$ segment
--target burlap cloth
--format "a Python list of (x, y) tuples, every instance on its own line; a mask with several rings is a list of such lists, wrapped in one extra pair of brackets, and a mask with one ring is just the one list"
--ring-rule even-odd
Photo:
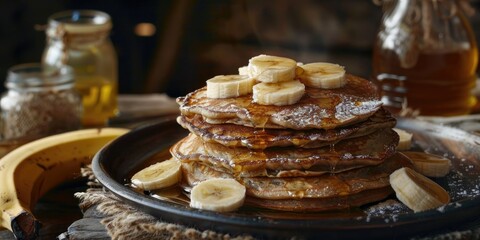
[(96, 207), (96, 210), (106, 217), (101, 220), (101, 224), (105, 226), (109, 236), (113, 239), (133, 239), (137, 240), (148, 239), (163, 239), (188, 240), (192, 239), (239, 240), (250, 240), (255, 238), (247, 235), (241, 236), (231, 236), (227, 234), (218, 233), (210, 230), (202, 231), (180, 225), (163, 222), (152, 216), (142, 212), (118, 199), (114, 194), (103, 189), (101, 185), (97, 182), (93, 173), (90, 167), (82, 168), (82, 175), (88, 178), (88, 189), (84, 192), (76, 193), (75, 197), (79, 198), (80, 202), (79, 206), (82, 211), (85, 211), (91, 207)]
[[(84, 192), (76, 193), (75, 196), (80, 199), (80, 209), (83, 211), (93, 207), (104, 216), (100, 222), (106, 229), (109, 236), (113, 239), (134, 239), (138, 240), (147, 239), (173, 239), (177, 240), (184, 239), (205, 239), (226, 240), (230, 239), (241, 240), (250, 240), (255, 238), (249, 235), (233, 236), (208, 230), (203, 231), (176, 224), (166, 223), (123, 202), (110, 192), (106, 191), (96, 180), (94, 175), (90, 167), (82, 168), (82, 175), (88, 178), (88, 189)], [(476, 227), (461, 228), (456, 231), (419, 237), (410, 238), (417, 240), (453, 240), (480, 239), (480, 224), (475, 224)]]

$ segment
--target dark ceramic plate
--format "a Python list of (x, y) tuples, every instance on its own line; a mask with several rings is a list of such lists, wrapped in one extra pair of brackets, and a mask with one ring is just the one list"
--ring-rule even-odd
[(153, 156), (169, 157), (168, 148), (188, 133), (172, 118), (150, 125), (138, 128), (119, 138), (97, 153), (93, 161), (93, 171), (100, 182), (122, 200), (164, 221), (182, 224), (200, 229), (208, 229), (231, 234), (247, 234), (266, 239), (293, 238), (299, 239), (308, 238), (341, 238), (384, 239), (401, 238), (409, 236), (417, 236), (447, 228), (452, 229), (462, 224), (480, 218), (480, 137), (456, 129), (413, 120), (399, 119), (398, 127), (414, 132), (415, 147), (452, 158), (452, 171), (447, 177), (436, 179), (451, 195), (452, 202), (445, 207), (418, 213), (414, 213), (407, 209), (386, 209), (370, 212), (364, 208), (340, 212), (318, 213), (281, 213), (262, 210), (242, 209), (232, 213), (218, 213), (193, 209), (184, 204), (160, 200), (133, 190), (126, 186), (131, 174), (151, 163)]

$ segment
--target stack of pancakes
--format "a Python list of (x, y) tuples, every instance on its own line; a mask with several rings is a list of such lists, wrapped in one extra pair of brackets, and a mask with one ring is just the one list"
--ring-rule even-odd
[(318, 211), (347, 208), (377, 201), (386, 198), (392, 191), (389, 182), (389, 174), (403, 166), (410, 166), (409, 160), (397, 154), (398, 135), (392, 130), (395, 124), (395, 119), (383, 109), (376, 93), (375, 86), (367, 80), (346, 74), (347, 84), (340, 88), (332, 89), (306, 88), (304, 96), (295, 104), (283, 106), (261, 105), (252, 102), (252, 94), (233, 98), (215, 99), (206, 97), (206, 86), (176, 100), (180, 103), (181, 116), (177, 119), (180, 125), (189, 130), (190, 134), (171, 148), (172, 155), (182, 162), (184, 180), (190, 187), (208, 178), (234, 178), (247, 187), (247, 204), (265, 208), (292, 211)]

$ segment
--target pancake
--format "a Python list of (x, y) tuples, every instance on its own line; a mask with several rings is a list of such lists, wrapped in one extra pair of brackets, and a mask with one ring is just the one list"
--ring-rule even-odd
[(262, 176), (281, 177), (304, 176), (320, 175), (326, 172), (339, 172), (355, 168), (380, 164), (387, 158), (394, 154), (398, 140), (398, 136), (392, 129), (383, 129), (365, 136), (345, 140), (330, 146), (319, 148), (298, 148), (294, 147), (268, 148), (264, 150), (253, 150), (241, 147), (233, 148), (216, 143), (203, 142), (202, 139), (191, 133), (185, 138), (176, 143), (170, 150), (172, 156), (184, 162), (193, 161), (200, 161), (209, 166), (216, 169), (238, 177), (251, 177)]
[[(412, 167), (410, 160), (402, 154), (395, 154), (380, 165), (361, 168), (340, 173), (334, 174), (327, 174), (316, 177), (311, 177), (271, 178), (265, 177), (243, 178), (236, 179), (246, 186), (247, 192), (247, 203), (267, 208), (293, 211), (297, 210), (328, 210), (346, 208), (354, 206), (359, 206), (368, 203), (378, 201), (386, 197), (392, 192), (389, 182), (389, 175), (394, 171), (403, 167)], [(198, 162), (189, 162), (187, 163), (182, 163), (182, 169), (185, 182), (191, 187), (202, 181), (212, 178), (233, 178), (232, 175), (216, 170)]]
[(183, 116), (178, 117), (177, 121), (181, 126), (200, 137), (206, 142), (216, 142), (229, 147), (245, 147), (253, 149), (264, 149), (270, 147), (280, 147), (295, 146), (305, 148), (316, 148), (333, 144), (343, 139), (353, 138), (370, 134), (380, 129), (395, 127), (396, 121), (388, 112), (382, 108), (365, 121), (347, 126), (340, 129), (315, 129), (303, 130), (281, 129), (260, 129), (231, 124), (210, 124), (204, 121), (201, 116), (197, 114), (190, 118)]
[(196, 114), (201, 115), (206, 122), (214, 124), (228, 123), (257, 128), (278, 128), (282, 129), (287, 128), (299, 130), (312, 129), (330, 129), (337, 128), (365, 120), (371, 116), (381, 107), (382, 103), (379, 99), (377, 94), (375, 85), (364, 79), (351, 75), (347, 75), (347, 84), (341, 88), (333, 89), (306, 88), (305, 93), (301, 100), (294, 104), (285, 106), (263, 105), (253, 103), (251, 94), (234, 98), (216, 99), (206, 97), (206, 87), (197, 90), (183, 97), (177, 98), (182, 115), (191, 118)]
[(306, 199), (288, 199), (276, 200), (262, 199), (251, 197), (246, 198), (246, 204), (251, 206), (275, 210), (297, 212), (328, 211), (348, 209), (354, 207), (358, 207), (366, 204), (380, 201), (390, 196), (393, 192), (392, 187), (383, 187), (375, 189), (363, 191), (358, 193), (345, 196), (341, 196), (328, 198), (312, 199), (314, 198)]

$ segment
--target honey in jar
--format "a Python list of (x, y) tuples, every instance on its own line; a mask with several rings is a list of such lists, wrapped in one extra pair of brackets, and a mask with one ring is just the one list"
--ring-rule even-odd
[(421, 115), (434, 116), (446, 116), (468, 114), (476, 103), (476, 98), (471, 91), (475, 86), (478, 55), (474, 34), (457, 1), (443, 0), (398, 0), (384, 2), (385, 14), (373, 51), (373, 80), (377, 85), (384, 105), (392, 111), (397, 113), (406, 109), (415, 111)]
[(56, 13), (49, 18), (49, 25), (47, 31), (47, 45), (42, 58), (42, 63), (48, 67), (55, 67), (66, 65), (73, 67), (75, 74), (75, 86), (77, 90), (82, 96), (83, 107), (82, 126), (89, 127), (103, 126), (107, 124), (109, 118), (115, 116), (117, 112), (117, 86), (118, 82), (117, 63), (117, 57), (113, 46), (108, 37), (112, 26), (110, 16), (104, 12), (89, 10), (76, 10)]

